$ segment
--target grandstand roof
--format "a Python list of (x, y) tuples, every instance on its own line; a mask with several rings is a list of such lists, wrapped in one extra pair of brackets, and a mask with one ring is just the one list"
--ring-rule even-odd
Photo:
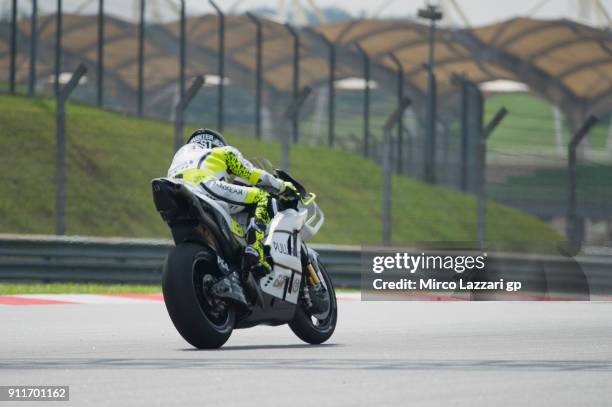
[[(442, 29), (437, 31), (435, 49), (435, 71), (438, 81), (438, 91), (443, 94), (456, 91), (450, 80), (451, 73), (462, 74), (477, 82), (506, 79), (524, 82), (536, 93), (560, 107), (576, 121), (588, 113), (602, 113), (612, 110), (612, 37), (608, 31), (587, 26), (568, 20), (538, 20), (527, 18), (516, 18), (480, 28), (456, 30)], [(323, 25), (301, 30), (300, 65), (300, 85), (321, 83), (327, 80), (329, 48), (321, 36), (335, 44), (337, 54), (336, 79), (362, 75), (362, 58), (354, 45), (359, 44), (371, 58), (373, 78), (383, 87), (394, 88), (397, 68), (389, 54), (394, 54), (404, 67), (406, 88), (414, 95), (422, 96), (426, 90), (427, 77), (424, 65), (428, 60), (428, 27), (413, 21), (399, 20), (357, 20)], [(105, 68), (116, 89), (134, 92), (137, 85), (137, 25), (109, 17), (106, 26)], [(147, 26), (145, 81), (148, 90), (175, 86), (178, 75), (178, 22)], [(262, 19), (264, 30), (263, 65), (265, 87), (274, 92), (290, 91), (292, 84), (293, 39), (285, 26), (273, 21)], [(240, 86), (253, 89), (255, 62), (255, 24), (245, 16), (226, 16), (226, 40), (227, 76)], [(215, 74), (217, 67), (217, 16), (205, 15), (187, 20), (188, 46), (188, 75)], [(66, 60), (83, 60), (95, 69), (97, 33), (95, 16), (64, 15), (64, 32), (63, 43)], [(39, 75), (51, 73), (55, 26), (54, 15), (39, 18)], [(27, 78), (27, 44), (30, 29), (28, 19), (19, 22), (20, 40), (20, 67), (18, 81)], [(8, 27), (4, 22), (0, 27), (0, 70), (8, 71)]]
[[(564, 108), (566, 112), (578, 109), (584, 114), (591, 111), (598, 113), (609, 111), (612, 93), (612, 37), (608, 31), (585, 26), (570, 20), (537, 20), (526, 18), (518, 18), (479, 28), (460, 30), (437, 30), (435, 49), (435, 69), (439, 92), (446, 93), (455, 90), (450, 80), (452, 73), (462, 74), (477, 82), (499, 79), (510, 79), (526, 83), (533, 90), (551, 102)], [(426, 91), (427, 77), (424, 66), (428, 61), (428, 28), (414, 22), (381, 20), (361, 20), (336, 24), (319, 26), (315, 28), (330, 40), (346, 47), (359, 43), (374, 61), (391, 69), (397, 69), (388, 54), (394, 53), (404, 67), (407, 80), (419, 90)]]

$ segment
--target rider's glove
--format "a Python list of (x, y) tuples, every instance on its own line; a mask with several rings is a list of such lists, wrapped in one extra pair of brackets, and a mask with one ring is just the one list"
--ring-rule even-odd
[(297, 194), (297, 190), (295, 186), (290, 182), (286, 181), (282, 183), (282, 185), (279, 190), (279, 194), (281, 195), (287, 193), (293, 195)]
[(290, 182), (283, 182), (282, 186), (279, 191), (279, 197), (281, 200), (290, 201), (298, 197), (298, 192), (295, 186)]

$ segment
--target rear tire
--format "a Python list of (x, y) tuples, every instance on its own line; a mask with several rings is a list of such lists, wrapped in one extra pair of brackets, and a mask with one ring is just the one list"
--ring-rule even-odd
[(325, 318), (319, 320), (304, 309), (304, 305), (299, 301), (294, 320), (289, 323), (290, 329), (303, 341), (310, 344), (321, 344), (328, 340), (332, 335), (335, 329), (337, 320), (337, 302), (334, 287), (326, 269), (320, 261), (317, 261), (320, 272), (327, 287), (330, 301), (330, 309)]
[(221, 347), (229, 338), (233, 330), (235, 319), (235, 312), (231, 306), (226, 306), (223, 312), (219, 312), (211, 303), (218, 301), (208, 297), (202, 287), (202, 282), (204, 275), (209, 274), (216, 276), (218, 272), (214, 254), (207, 247), (194, 243), (181, 243), (170, 252), (163, 267), (162, 286), (165, 304), (169, 315), (176, 329), (185, 340), (193, 346), (200, 349), (213, 349)]

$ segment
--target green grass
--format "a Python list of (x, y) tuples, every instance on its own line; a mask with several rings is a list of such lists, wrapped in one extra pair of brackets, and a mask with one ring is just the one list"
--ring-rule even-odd
[[(496, 95), (486, 99), (485, 112), (485, 122), (486, 124), (503, 105), (508, 109), (509, 114), (494, 132), (488, 142), (489, 148), (511, 150), (528, 150), (532, 152), (556, 152), (555, 135), (552, 107), (548, 102), (525, 93), (511, 93)], [(604, 151), (606, 147), (609, 123), (607, 119), (599, 122), (591, 131), (589, 136), (593, 150)], [(569, 142), (570, 134), (568, 122), (563, 119), (564, 143), (565, 147)]]
[[(550, 202), (566, 202), (568, 193), (568, 174), (565, 168), (554, 168), (550, 169), (537, 169), (528, 175), (522, 176), (510, 176), (503, 185), (492, 183), (487, 186), (489, 192), (500, 199), (509, 194), (533, 198)], [(579, 201), (584, 203), (588, 202), (604, 204), (612, 201), (612, 189), (610, 181), (612, 177), (612, 165), (578, 165), (576, 171), (576, 178), (577, 194)]]
[[(171, 126), (162, 122), (129, 117), (71, 103), (68, 108), (68, 153), (67, 234), (136, 237), (169, 237), (169, 231), (156, 212), (151, 199), (150, 180), (165, 174), (172, 155)], [(54, 104), (49, 100), (0, 96), (0, 169), (3, 179), (0, 185), (0, 233), (54, 233), (54, 167), (55, 159)], [(345, 151), (303, 146), (296, 146), (292, 152), (292, 173), (320, 197), (318, 202), (326, 214), (326, 222), (317, 238), (317, 242), (348, 244), (379, 243), (381, 234), (381, 170), (375, 163)], [(447, 189), (434, 187), (403, 177), (393, 177), (393, 242), (398, 243), (419, 241), (472, 240), (476, 238), (475, 199)], [(555, 240), (560, 238), (552, 229), (536, 218), (499, 204), (489, 203), (488, 208), (488, 235), (490, 240)], [(228, 139), (248, 157), (268, 157), (274, 163), (279, 163), (279, 145), (228, 133)]]
[[(552, 107), (549, 102), (527, 93), (502, 93), (485, 98), (485, 120), (486, 124), (503, 105), (510, 112), (496, 129), (488, 143), (488, 147), (493, 150), (511, 152), (521, 152), (528, 151), (533, 154), (551, 154), (556, 157), (557, 151)], [(338, 93), (336, 103), (337, 115), (335, 125), (337, 139), (344, 140), (346, 144), (357, 149), (361, 148), (363, 130), (362, 107), (362, 95), (358, 92)], [(374, 138), (380, 140), (382, 136), (382, 128), (388, 116), (396, 108), (395, 99), (380, 90), (374, 90), (372, 94), (370, 120), (370, 127)], [(608, 137), (609, 117), (605, 116), (591, 131), (589, 137), (593, 151), (604, 153), (607, 147)], [(459, 119), (457, 115), (456, 120), (450, 120), (451, 138), (451, 146), (459, 149)], [(565, 145), (569, 142), (570, 133), (567, 120), (562, 119)], [(312, 132), (313, 120), (307, 120), (303, 127), (303, 133), (309, 137)], [(326, 132), (327, 121), (325, 116), (321, 128)], [(347, 143), (350, 133), (356, 138)]]
[(78, 283), (0, 283), (0, 295), (27, 294), (70, 294), (74, 293), (87, 294), (98, 294), (145, 293), (161, 293), (161, 288), (156, 285), (132, 285), (110, 284)]
[[(107, 284), (77, 283), (53, 283), (49, 284), (41, 283), (0, 283), (0, 295), (33, 294), (118, 294), (127, 293), (132, 294), (136, 293), (149, 294), (161, 294), (161, 288), (157, 285)], [(336, 292), (341, 293), (349, 293), (360, 292), (356, 289), (337, 289)]]
[[(336, 91), (336, 109), (334, 126), (336, 143), (354, 151), (361, 152), (363, 147), (363, 92), (352, 90), (354, 91)], [(396, 99), (380, 89), (372, 89), (370, 96), (370, 118), (369, 125), (372, 139), (380, 142), (382, 138), (382, 129), (388, 117), (396, 107)], [(324, 146), (327, 142), (328, 115), (325, 111), (320, 124), (315, 128), (315, 115), (307, 116), (301, 126), (301, 132), (303, 140), (310, 140), (314, 135)]]

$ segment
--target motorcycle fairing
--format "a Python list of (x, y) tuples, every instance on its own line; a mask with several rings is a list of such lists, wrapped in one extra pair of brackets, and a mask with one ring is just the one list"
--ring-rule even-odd
[(275, 215), (269, 225), (267, 236), (264, 241), (264, 245), (269, 247), (273, 263), (273, 269), (269, 274), (260, 280), (260, 287), (263, 292), (275, 297), (294, 304), (298, 301), (302, 275), (302, 267), (300, 254), (302, 242), (299, 232), (303, 226), (308, 212), (289, 209)]

